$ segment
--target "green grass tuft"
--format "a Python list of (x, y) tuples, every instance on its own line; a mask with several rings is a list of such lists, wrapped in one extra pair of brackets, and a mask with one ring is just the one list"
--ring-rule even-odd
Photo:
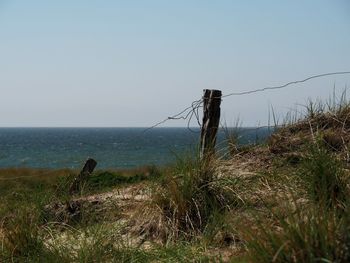
[(235, 180), (227, 177), (219, 177), (215, 172), (215, 165), (210, 161), (202, 161), (198, 159), (187, 158), (185, 159), (179, 159), (173, 170), (164, 175), (163, 179), (153, 196), (153, 202), (159, 207), (170, 233), (171, 237), (184, 237), (188, 238), (204, 231), (213, 218), (218, 216), (218, 214), (223, 215), (228, 210), (241, 204), (241, 200), (234, 195)]
[(309, 151), (304, 160), (301, 167), (300, 177), (304, 183), (310, 198), (316, 204), (328, 208), (340, 208), (344, 209), (349, 194), (349, 190), (347, 186), (345, 170), (343, 163), (338, 160), (335, 155), (328, 151), (321, 141), (319, 143), (311, 145)]

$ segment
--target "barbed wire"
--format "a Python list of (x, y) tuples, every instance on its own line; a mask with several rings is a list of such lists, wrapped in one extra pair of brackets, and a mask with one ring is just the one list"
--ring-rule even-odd
[[(180, 112), (161, 121), (146, 129), (142, 132), (146, 132), (161, 125), (170, 120), (178, 120), (180, 119), (187, 120), (187, 128), (193, 132), (193, 131), (190, 127), (190, 123), (194, 115), (200, 128), (201, 124), (199, 118), (199, 107), (200, 109), (203, 102), (203, 97), (202, 99), (196, 100), (191, 103), (191, 105)], [(315, 75), (310, 76), (304, 79), (289, 82), (282, 85), (266, 87), (258, 89), (246, 91), (238, 92), (234, 92), (221, 96), (221, 98), (225, 98), (233, 96), (239, 96), (252, 94), (265, 91), (272, 90), (282, 89), (287, 87), (293, 85), (309, 81), (310, 80), (323, 77), (335, 75), (343, 75), (350, 74), (350, 71), (341, 71), (337, 72), (331, 72)], [(218, 99), (219, 97), (213, 97)]]

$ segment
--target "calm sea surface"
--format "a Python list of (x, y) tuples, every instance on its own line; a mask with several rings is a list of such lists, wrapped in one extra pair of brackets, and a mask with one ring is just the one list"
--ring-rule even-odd
[[(180, 156), (186, 153), (194, 152), (197, 146), (199, 137), (199, 133), (194, 133), (185, 128), (156, 128), (143, 133), (144, 128), (0, 128), (0, 167), (62, 168), (80, 168), (88, 157), (94, 158), (98, 163), (97, 168), (101, 169), (112, 168), (132, 168), (140, 166), (153, 164), (158, 165), (164, 165), (173, 162), (178, 154)], [(241, 129), (242, 143), (253, 142), (257, 136), (261, 139), (266, 137), (268, 133), (267, 129), (254, 130), (250, 129)], [(219, 136), (219, 145), (224, 145), (223, 141), (224, 137), (222, 131)]]

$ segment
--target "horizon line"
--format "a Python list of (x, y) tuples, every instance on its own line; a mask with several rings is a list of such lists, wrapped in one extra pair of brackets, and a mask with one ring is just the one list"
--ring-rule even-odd
[[(116, 128), (121, 129), (126, 128), (126, 129), (130, 128), (141, 129), (147, 129), (150, 127), (142, 126), (0, 126), (0, 129), (22, 129), (20, 128), (27, 129), (70, 129), (68, 128), (75, 129), (91, 129), (95, 128), (106, 129), (112, 128), (110, 129)], [(190, 127), (186, 126), (166, 126), (164, 127), (155, 127), (151, 129), (155, 129), (172, 128), (195, 129), (201, 129), (201, 127), (195, 126)], [(268, 125), (264, 125), (262, 126), (246, 126), (236, 127), (232, 126), (224, 127), (219, 127), (219, 129), (226, 128), (262, 128), (275, 127), (274, 125), (266, 126)]]

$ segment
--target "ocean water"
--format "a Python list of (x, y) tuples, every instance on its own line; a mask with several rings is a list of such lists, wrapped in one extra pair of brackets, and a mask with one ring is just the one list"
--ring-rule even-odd
[[(94, 158), (98, 164), (97, 168), (101, 169), (116, 168), (133, 168), (145, 165), (165, 165), (174, 161), (177, 157), (196, 151), (199, 140), (199, 129), (192, 132), (185, 128), (157, 128), (144, 132), (144, 128), (0, 128), (0, 167), (61, 168), (80, 168), (88, 157)], [(241, 143), (248, 143), (253, 141), (257, 138), (264, 139), (269, 133), (267, 129), (241, 129), (242, 138)], [(225, 147), (223, 132), (219, 132), (218, 141), (219, 147)]]

